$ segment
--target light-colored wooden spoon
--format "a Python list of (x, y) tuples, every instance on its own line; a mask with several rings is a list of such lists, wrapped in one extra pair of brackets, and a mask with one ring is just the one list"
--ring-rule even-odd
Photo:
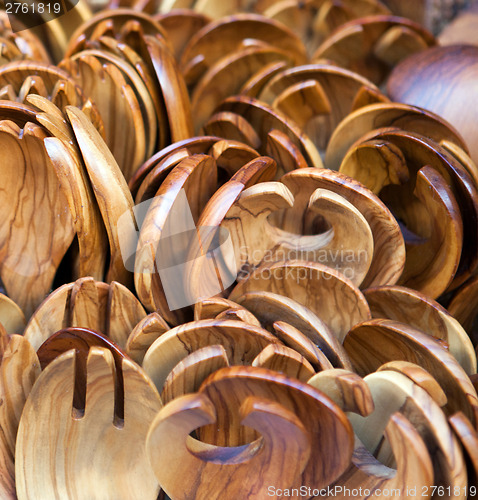
[(344, 339), (344, 347), (349, 355), (355, 370), (361, 375), (365, 375), (376, 370), (385, 363), (391, 361), (408, 361), (417, 364), (426, 370), (437, 380), (449, 400), (443, 410), (449, 414), (461, 410), (474, 423), (478, 414), (478, 397), (469, 378), (453, 356), (434, 338), (410, 326), (391, 320), (371, 320), (355, 326)]
[[(274, 402), (253, 396), (245, 399), (239, 410), (242, 423), (256, 430), (263, 436), (260, 441), (236, 448), (212, 446), (192, 438), (189, 434), (202, 425), (215, 423), (216, 409), (210, 399), (202, 394), (190, 394), (177, 399), (168, 404), (157, 416), (148, 435), (148, 455), (157, 477), (167, 494), (176, 499), (218, 500), (222, 498), (247, 498), (261, 500), (267, 494), (269, 483), (282, 489), (293, 485), (304, 469), (311, 454), (310, 438), (298, 417), (291, 411)], [(288, 466), (281, 466), (284, 453), (291, 461)], [(181, 464), (179, 471), (175, 464)]]
[(213, 345), (222, 345), (226, 351), (230, 365), (245, 364), (251, 364), (255, 357), (269, 344), (281, 344), (276, 337), (260, 327), (249, 325), (241, 321), (225, 320), (199, 320), (176, 327), (161, 335), (151, 346), (146, 353), (143, 362), (143, 367), (154, 382), (159, 391), (163, 390), (165, 382), (169, 374), (177, 364), (190, 354), (201, 348)]
[(19, 335), (13, 335), (9, 337), (3, 335), (0, 339), (0, 398), (2, 402), (0, 409), (0, 471), (0, 496), (6, 500), (16, 500), (15, 481), (15, 446), (19, 422), (25, 403), (32, 388), (41, 371), (38, 358), (33, 348), (25, 338)]
[(346, 334), (353, 325), (370, 317), (370, 311), (362, 294), (351, 282), (336, 271), (317, 263), (290, 260), (286, 262), (280, 262), (269, 265), (265, 264), (253, 271), (248, 278), (240, 282), (232, 291), (228, 298), (234, 300), (248, 292), (267, 291), (289, 297), (308, 308), (324, 322), (341, 343)]
[(159, 491), (159, 486), (150, 467), (145, 451), (146, 437), (149, 427), (161, 405), (160, 397), (149, 379), (139, 367), (131, 361), (123, 359), (121, 370), (124, 383), (124, 420), (119, 420), (114, 412), (115, 400), (115, 370), (113, 356), (109, 350), (95, 346), (90, 349), (86, 366), (86, 403), (84, 413), (75, 412), (72, 404), (75, 380), (75, 351), (71, 350), (58, 357), (46, 367), (30, 395), (21, 417), (16, 447), (16, 486), (19, 500), (35, 497), (54, 498), (74, 497), (79, 499), (113, 495), (116, 499), (156, 499)]
[(7, 334), (23, 334), (26, 323), (25, 315), (18, 305), (9, 297), (0, 293), (0, 322), (4, 328)]
[(371, 288), (364, 291), (364, 295), (370, 307), (373, 318), (386, 318), (402, 322), (417, 328), (422, 331), (446, 342), (450, 352), (456, 358), (468, 375), (476, 373), (476, 356), (473, 345), (469, 337), (455, 318), (448, 313), (440, 304), (415, 290), (398, 286), (381, 287)]

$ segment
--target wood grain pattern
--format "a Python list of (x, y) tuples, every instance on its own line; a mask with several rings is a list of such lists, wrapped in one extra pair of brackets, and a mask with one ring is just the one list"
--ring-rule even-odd
[(273, 332), (276, 337), (287, 346), (291, 348), (304, 357), (313, 367), (317, 371), (333, 369), (333, 365), (319, 347), (315, 344), (299, 330), (293, 326), (283, 321), (275, 321), (272, 326)]
[[(285, 96), (293, 89), (306, 83), (310, 85), (314, 82), (318, 85), (318, 90), (322, 97), (322, 101), (325, 105), (321, 106), (322, 113), (309, 113), (309, 119), (305, 122), (303, 127), (304, 131), (311, 139), (320, 151), (325, 151), (329, 140), (335, 128), (345, 119), (355, 106), (359, 105), (359, 97), (365, 93), (376, 96), (376, 100), (388, 100), (371, 81), (351, 71), (332, 65), (315, 63), (286, 69), (275, 76), (266, 84), (258, 97), (275, 107), (279, 102), (280, 96)], [(292, 118), (298, 113), (293, 113)], [(303, 117), (299, 121), (304, 122)]]
[(384, 364), (378, 368), (377, 372), (388, 370), (397, 372), (403, 374), (428, 393), (439, 406), (442, 407), (447, 404), (447, 399), (446, 395), (441, 387), (432, 375), (423, 368), (416, 364), (405, 361), (391, 361)]
[(342, 342), (346, 334), (353, 325), (370, 317), (370, 311), (362, 294), (352, 283), (336, 271), (317, 263), (291, 260), (262, 266), (253, 271), (248, 278), (240, 282), (232, 291), (228, 298), (234, 300), (245, 293), (253, 291), (266, 291), (292, 298), (312, 311), (325, 323), (340, 342)]
[(195, 304), (194, 311), (194, 320), (209, 319), (235, 319), (231, 316), (234, 314), (236, 318), (252, 325), (260, 327), (262, 325), (259, 321), (248, 309), (237, 303), (221, 297), (210, 297), (212, 298), (205, 299)]
[(240, 321), (224, 320), (199, 320), (176, 327), (161, 335), (151, 346), (146, 353), (143, 362), (143, 368), (155, 384), (159, 391), (163, 390), (166, 379), (173, 368), (188, 355), (201, 348), (213, 345), (222, 345), (225, 349), (231, 365), (251, 364), (254, 358), (269, 344), (276, 344), (281, 343), (278, 339), (264, 329), (246, 324)]
[(462, 410), (473, 423), (476, 419), (478, 407), (478, 398), (469, 378), (453, 356), (446, 350), (432, 337), (410, 326), (390, 320), (372, 320), (363, 323), (351, 329), (344, 341), (344, 346), (356, 371), (362, 375), (373, 372), (386, 362), (398, 360), (411, 362), (417, 364), (429, 372), (435, 378), (446, 394), (448, 401), (443, 410), (449, 414)]
[[(431, 232), (442, 231), (446, 227), (431, 227), (429, 222), (434, 220), (433, 215), (440, 205), (438, 198), (443, 198), (443, 206), (448, 205), (446, 210), (456, 213), (453, 201), (454, 197), (464, 226), (462, 250), (459, 266), (450, 289), (454, 289), (465, 281), (476, 267), (478, 254), (475, 244), (478, 232), (476, 215), (478, 211), (476, 187), (471, 176), (455, 157), (426, 137), (415, 133), (389, 129), (387, 130), (377, 130), (364, 137), (365, 140), (375, 139), (392, 144), (400, 149), (406, 161), (411, 180), (399, 186), (390, 185), (381, 190), (381, 197), (397, 218), (403, 220), (407, 230), (422, 238), (428, 238), (429, 242), (424, 244), (431, 244), (438, 235)], [(426, 183), (435, 184), (434, 177), (436, 177), (436, 188), (442, 192), (436, 200), (428, 199)], [(414, 243), (412, 235), (412, 249), (409, 244), (407, 249), (415, 251), (414, 246), (420, 246), (420, 241)], [(424, 185), (418, 182), (417, 175), (422, 170)], [(426, 215), (425, 206), (431, 207), (430, 217)], [(434, 248), (440, 249), (439, 237), (435, 242)], [(450, 217), (447, 224), (456, 225)], [(430, 168), (437, 171), (433, 178)], [(450, 246), (454, 253), (456, 258), (457, 249)], [(415, 196), (419, 198), (423, 205), (418, 204)], [(407, 259), (407, 265), (412, 266), (413, 262)], [(410, 201), (404, 203), (405, 198)], [(449, 195), (450, 190), (453, 196)]]
[(315, 374), (315, 370), (305, 357), (298, 353), (294, 350), (286, 346), (270, 344), (264, 348), (252, 362), (252, 366), (266, 368), (270, 370), (278, 372), (289, 377), (297, 379), (302, 382), (306, 382)]
[(62, 67), (68, 71), (85, 92), (96, 104), (104, 122), (106, 137), (106, 143), (111, 150), (121, 170), (128, 181), (132, 174), (146, 159), (146, 132), (142, 114), (140, 104), (133, 88), (128, 84), (120, 69), (113, 64), (101, 61), (95, 56), (81, 53), (75, 58), (62, 61)]
[(205, 379), (212, 373), (221, 368), (229, 366), (229, 362), (225, 348), (221, 345), (212, 345), (197, 349), (178, 363), (169, 374), (165, 381), (161, 396), (163, 403), (166, 404), (171, 401), (184, 395), (197, 392)]
[(383, 83), (389, 73), (389, 69), (405, 58), (428, 47), (434, 46), (436, 42), (433, 36), (419, 24), (404, 18), (377, 15), (379, 16), (369, 16), (343, 24), (327, 39), (320, 45), (312, 58), (316, 60), (325, 59), (333, 60), (341, 66), (361, 74), (377, 84)]
[[(296, 329), (319, 349), (335, 367), (351, 369), (351, 364), (341, 344), (331, 331), (325, 322), (309, 309), (295, 300), (289, 297), (265, 291), (253, 291), (237, 297), (236, 302), (247, 308), (259, 319), (263, 327), (270, 330), (274, 327), (277, 334), (276, 322), (286, 323)], [(294, 347), (282, 339), (290, 347)]]
[[(358, 287), (361, 283), (369, 269), (373, 254), (373, 239), (371, 230), (362, 214), (350, 203), (335, 192), (319, 189), (312, 193), (307, 206), (301, 214), (302, 205), (296, 208), (293, 195), (282, 182), (259, 183), (245, 190), (228, 211), (220, 226), (228, 231), (235, 251), (236, 269), (253, 269), (263, 263), (281, 260), (299, 259), (312, 262), (320, 262), (343, 273)], [(293, 232), (285, 230), (282, 226), (292, 226), (283, 220), (289, 217), (295, 221), (300, 220), (304, 221), (304, 229), (295, 228)], [(314, 231), (314, 224), (317, 220), (328, 229)], [(275, 223), (276, 216), (281, 217), (280, 225)]]
[[(309, 168), (290, 172), (280, 179), (293, 193), (297, 210), (300, 206), (304, 210), (313, 192), (317, 189), (326, 189), (337, 193), (355, 206), (365, 218), (372, 231), (374, 243), (374, 253), (370, 269), (362, 284), (363, 288), (377, 284), (395, 284), (402, 273), (405, 260), (405, 248), (402, 234), (396, 220), (380, 199), (361, 184), (347, 176), (328, 170), (321, 170)], [(303, 222), (290, 218), (284, 228), (293, 231), (302, 226)]]
[[(187, 257), (189, 249), (196, 249), (200, 243), (197, 237), (191, 237), (191, 225), (197, 222), (201, 213), (217, 185), (217, 167), (212, 157), (205, 155), (194, 155), (183, 160), (174, 168), (161, 185), (149, 207), (140, 232), (135, 259), (135, 289), (141, 301), (149, 311), (158, 310), (165, 319), (172, 324), (178, 324), (185, 321), (184, 311), (175, 306), (167, 296), (159, 273), (176, 265), (175, 254), (179, 245), (183, 245), (183, 254)], [(185, 282), (180, 273), (175, 288), (179, 297), (191, 297), (192, 303), (194, 298), (203, 296), (196, 293), (190, 282)], [(158, 255), (160, 243), (162, 250)], [(186, 257), (181, 263), (187, 262)], [(162, 265), (163, 269), (156, 269)], [(199, 221), (198, 227), (202, 227)]]
[[(216, 418), (214, 405), (207, 396), (200, 394), (191, 394), (175, 400), (165, 407), (157, 416), (148, 435), (148, 454), (157, 477), (168, 495), (179, 500), (193, 497), (200, 500), (239, 496), (258, 500), (265, 497), (268, 484), (276, 484), (280, 487), (289, 487), (302, 472), (310, 456), (311, 445), (306, 431), (297, 416), (277, 403), (253, 396), (245, 399), (239, 410), (242, 422), (261, 433), (261, 452), (257, 451), (258, 443), (252, 443), (238, 449), (233, 449), (208, 445), (190, 437), (189, 433), (200, 426), (214, 422)], [(180, 462), (182, 466), (179, 475), (175, 465)], [(292, 461), (286, 465), (283, 460), (284, 455)]]
[[(398, 412), (410, 422), (420, 437), (417, 441), (425, 445), (425, 450), (420, 453), (421, 459), (415, 467), (422, 467), (429, 472), (425, 474), (422, 472), (415, 475), (416, 468), (408, 469), (413, 483), (425, 479), (425, 485), (441, 485), (445, 488), (458, 486), (462, 488), (458, 495), (445, 493), (446, 498), (466, 498), (466, 491), (463, 487), (467, 482), (465, 463), (457, 440), (453, 435), (446, 418), (440, 408), (427, 393), (404, 375), (389, 370), (370, 374), (364, 379), (371, 391), (376, 409), (372, 414), (364, 418), (353, 413), (349, 416), (356, 434), (369, 451), (374, 453), (380, 461), (395, 468), (395, 459), (400, 466), (414, 459), (409, 454), (416, 444), (409, 443), (409, 447), (401, 448), (401, 453), (394, 454), (389, 443), (383, 440), (383, 432), (391, 416)], [(432, 483), (427, 482), (430, 478), (430, 465), (433, 464)], [(417, 499), (424, 492), (417, 491)], [(428, 490), (428, 495), (430, 498), (432, 491)]]
[(220, 59), (203, 75), (194, 88), (191, 97), (192, 114), (194, 118), (196, 132), (224, 99), (232, 95), (239, 94), (242, 86), (262, 68), (266, 65), (281, 61), (290, 63), (290, 59), (287, 53), (279, 50), (272, 46), (259, 47), (251, 46), (237, 51)]
[[(65, 196), (59, 189), (58, 182), (54, 169), (43, 145), (43, 139), (48, 136), (43, 128), (32, 123), (26, 123), (22, 130), (10, 120), (2, 120), (0, 124), (0, 144), (4, 153), (1, 157), (2, 185), (0, 200), (5, 209), (3, 220), (0, 230), (0, 275), (7, 293), (22, 309), (28, 318), (50, 290), (56, 271), (74, 236), (74, 227)], [(23, 230), (28, 225), (29, 231)]]
[(203, 73), (224, 55), (233, 52), (245, 40), (250, 39), (262, 41), (287, 52), (296, 64), (302, 64), (306, 61), (305, 49), (298, 36), (280, 23), (255, 14), (247, 14), (243, 13), (218, 20), (210, 23), (193, 36), (183, 51), (180, 63), (180, 67), (184, 74), (188, 85), (193, 85)]
[(380, 287), (367, 289), (363, 293), (370, 307), (373, 318), (384, 318), (399, 321), (410, 325), (446, 342), (450, 352), (457, 360), (468, 375), (476, 373), (476, 356), (473, 345), (469, 337), (455, 318), (448, 313), (440, 304), (415, 290), (398, 286)]
[(330, 369), (319, 372), (309, 379), (307, 383), (324, 393), (336, 403), (343, 411), (356, 413), (364, 417), (370, 415), (374, 410), (374, 402), (369, 387), (360, 376), (353, 372), (342, 369)]
[[(43, 372), (29, 398), (21, 418), (16, 449), (16, 461), (17, 493), (19, 499), (27, 499), (39, 494), (51, 498), (69, 497), (90, 499), (102, 491), (119, 499), (156, 499), (159, 491), (159, 486), (150, 467), (145, 453), (146, 435), (150, 425), (161, 405), (159, 395), (143, 371), (132, 362), (125, 359), (121, 365), (124, 382), (124, 421), (120, 422), (114, 415), (115, 386), (114, 363), (111, 352), (100, 347), (92, 347), (88, 356), (86, 371), (87, 382), (85, 413), (79, 417), (74, 413), (72, 403), (73, 388), (75, 381), (75, 351), (71, 350), (55, 359)], [(89, 470), (88, 476), (77, 473), (82, 470)], [(136, 481), (139, 474), (142, 481)]]
[[(85, 115), (78, 108), (68, 107), (67, 114), (83, 157), (89, 178), (107, 231), (111, 251), (110, 263), (107, 275), (108, 281), (118, 281), (126, 285), (130, 284), (132, 279), (131, 274), (125, 267), (120, 248), (120, 237), (124, 247), (131, 251), (135, 234), (133, 209), (133, 200), (123, 175), (111, 152)], [(118, 219), (122, 216), (127, 216), (131, 213), (130, 223), (127, 229), (119, 234)]]
[[(451, 427), (462, 445), (467, 466), (468, 478), (468, 485), (476, 485), (478, 481), (478, 456), (477, 452), (478, 446), (478, 434), (467, 418), (460, 411), (448, 418)], [(468, 498), (476, 498), (477, 494), (474, 494), (470, 491)]]
[(261, 148), (256, 148), (263, 154), (266, 152), (261, 149), (265, 147), (267, 143), (267, 136), (270, 130), (275, 129), (280, 131), (287, 135), (292, 142), (297, 146), (311, 167), (323, 167), (322, 161), (316, 147), (308, 136), (291, 120), (281, 113), (273, 109), (261, 101), (243, 96), (237, 96), (235, 97), (230, 97), (221, 103), (217, 110), (231, 112), (241, 116), (249, 122), (257, 133), (261, 140)]
[(142, 364), (146, 351), (158, 337), (170, 329), (169, 325), (165, 321), (156, 311), (142, 318), (132, 330), (126, 341), (125, 351), (137, 364)]
[(82, 327), (95, 330), (120, 343), (124, 347), (123, 339), (127, 339), (134, 325), (146, 314), (138, 300), (131, 292), (122, 285), (114, 282), (109, 285), (101, 282), (97, 282), (92, 278), (86, 277), (62, 286), (50, 294), (35, 312), (25, 328), (24, 334), (36, 351), (46, 339), (59, 330), (73, 326)]
[[(240, 446), (258, 438), (257, 432), (242, 425), (238, 410), (245, 399), (249, 396), (264, 397), (279, 404), (296, 415), (309, 434), (312, 446), (310, 458), (300, 478), (292, 485), (299, 488), (301, 484), (319, 488), (329, 484), (343, 472), (349, 463), (352, 454), (353, 442), (350, 424), (340, 408), (321, 392), (308, 385), (262, 368), (242, 367), (229, 367), (215, 372), (201, 386), (199, 393), (208, 397), (213, 403), (216, 409), (216, 424), (202, 427), (200, 436), (203, 441), (220, 446)], [(330, 451), (339, 447), (342, 451), (339, 456)]]
[(6, 500), (13, 500), (17, 498), (15, 490), (15, 446), (19, 422), (26, 401), (33, 386), (41, 371), (39, 360), (33, 348), (24, 337), (17, 335), (0, 338), (0, 398), (2, 402), (0, 409), (0, 471), (0, 495)]
[(338, 170), (342, 161), (350, 147), (365, 134), (375, 129), (390, 127), (395, 127), (422, 135), (438, 142), (446, 140), (467, 150), (464, 140), (458, 132), (446, 121), (438, 115), (424, 109), (400, 103), (381, 103), (370, 105), (350, 113), (337, 127), (331, 137), (327, 147), (325, 165), (332, 170)]
[[(468, 105), (469, 99), (473, 100), (475, 90), (471, 83), (474, 79), (477, 71), (478, 48), (470, 45), (458, 45), (446, 47), (436, 47), (415, 55), (397, 66), (391, 75), (387, 85), (389, 93), (394, 100), (422, 107), (438, 114), (451, 123), (463, 136), (470, 149), (471, 156), (476, 163), (478, 160), (478, 151), (476, 137), (471, 125), (475, 120), (474, 109)], [(442, 99), (442, 88), (448, 88), (448, 99)], [(444, 79), (436, 77), (437, 71), (444, 74)]]
[(79, 247), (79, 257), (78, 268), (79, 276), (91, 276), (97, 280), (102, 280), (105, 274), (106, 256), (108, 245), (106, 233), (98, 206), (88, 179), (85, 167), (78, 152), (71, 151), (65, 142), (55, 137), (49, 137), (44, 140), (45, 148), (58, 177), (60, 185), (67, 200), (75, 228)]
[(0, 321), (7, 334), (22, 334), (26, 325), (26, 321), (24, 313), (16, 303), (6, 295), (0, 293)]
[(478, 305), (478, 277), (474, 277), (470, 279), (457, 291), (449, 305), (448, 309), (451, 315), (458, 320), (465, 329), (470, 337), (475, 347), (478, 345), (478, 337), (476, 329), (476, 308)]

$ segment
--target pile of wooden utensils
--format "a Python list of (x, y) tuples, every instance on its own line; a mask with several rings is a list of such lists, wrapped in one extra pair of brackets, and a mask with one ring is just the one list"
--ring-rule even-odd
[[(159, 498), (209, 500), (285, 498), (472, 498), (478, 496), (478, 383), (476, 350), (478, 339), (478, 160), (458, 131), (439, 114), (391, 99), (414, 78), (399, 71), (403, 60), (438, 49), (435, 37), (418, 23), (395, 15), (379, 0), (128, 0), (88, 5), (82, 1), (67, 14), (30, 30), (18, 30), (22, 20), (0, 12), (0, 276), (4, 294), (0, 294), (0, 494), (1, 500), (155, 500)], [(442, 86), (441, 94), (452, 101), (453, 89)]]

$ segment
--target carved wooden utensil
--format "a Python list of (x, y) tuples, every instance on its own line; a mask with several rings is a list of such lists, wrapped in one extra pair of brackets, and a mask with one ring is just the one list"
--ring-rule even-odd
[(114, 282), (110, 284), (99, 282), (87, 277), (62, 286), (49, 295), (35, 312), (25, 329), (24, 335), (37, 350), (51, 335), (62, 329), (70, 327), (80, 327), (92, 329), (103, 334), (111, 339), (120, 346), (124, 346), (133, 328), (146, 314), (143, 307), (134, 295), (121, 284)]
[(5, 295), (0, 293), (0, 322), (7, 334), (22, 334), (24, 330), (26, 323), (25, 317), (23, 312), (17, 304), (11, 299)]
[(84, 412), (75, 411), (73, 403), (76, 355), (73, 349), (56, 358), (45, 368), (27, 402), (20, 423), (16, 449), (16, 478), (18, 498), (26, 500), (39, 495), (48, 498), (62, 498), (69, 497), (89, 499), (99, 495), (110, 496), (119, 499), (156, 499), (160, 488), (150, 468), (145, 451), (146, 435), (150, 425), (161, 405), (159, 395), (149, 379), (135, 363), (124, 358), (121, 367), (124, 384), (124, 419), (119, 419), (114, 410), (117, 393), (115, 389), (115, 364), (112, 353), (104, 348), (93, 346), (89, 351), (86, 367), (86, 399)]
[(19, 335), (0, 336), (0, 399), (2, 403), (0, 407), (0, 495), (2, 499), (13, 500), (17, 498), (15, 490), (15, 445), (20, 418), (26, 401), (35, 381), (40, 374), (40, 364), (34, 349), (25, 338)]
[[(48, 137), (43, 127), (28, 122), (22, 129), (10, 120), (2, 120), (0, 124), (0, 143), (4, 153), (1, 157), (1, 166), (3, 185), (9, 187), (2, 190), (0, 200), (5, 209), (0, 235), (0, 275), (8, 294), (22, 309), (28, 318), (50, 290), (57, 268), (74, 238), (74, 228), (65, 196), (58, 188), (58, 181), (53, 167), (43, 144), (43, 139)], [(48, 195), (38, 196), (39, 191)], [(30, 231), (25, 231), (25, 224), (29, 227)]]
[(397, 360), (413, 362), (425, 369), (438, 381), (446, 395), (448, 400), (444, 410), (449, 414), (460, 410), (474, 423), (478, 414), (478, 397), (468, 376), (452, 355), (434, 338), (410, 326), (391, 320), (371, 320), (355, 326), (348, 334), (344, 341), (344, 346), (356, 371), (363, 375), (373, 372), (386, 362)]
[[(217, 418), (214, 403), (205, 395), (198, 393), (183, 396), (171, 402), (161, 410), (152, 425), (147, 438), (148, 455), (157, 478), (168, 495), (179, 500), (193, 499), (204, 500), (236, 497), (262, 500), (268, 491), (268, 485), (273, 484), (280, 488), (292, 486), (307, 464), (311, 451), (310, 439), (299, 418), (291, 411), (274, 402), (254, 396), (245, 399), (239, 410), (241, 423), (257, 431), (263, 439), (244, 446), (234, 448), (215, 446), (198, 441), (189, 435), (195, 429), (206, 424), (213, 424)], [(280, 466), (284, 456), (288, 458), (287, 466)], [(179, 470), (175, 464), (181, 464)]]
[(337, 339), (341, 342), (352, 325), (365, 320), (370, 316), (369, 308), (361, 292), (348, 280), (339, 273), (320, 264), (297, 260), (269, 264), (262, 265), (252, 272), (248, 278), (240, 282), (232, 291), (229, 297), (233, 301), (247, 292), (266, 291), (292, 298), (312, 311), (324, 322)]
[[(473, 125), (476, 121), (475, 108), (468, 103), (476, 98), (476, 88), (473, 83), (478, 60), (478, 47), (469, 45), (458, 45), (445, 47), (436, 47), (415, 55), (403, 61), (392, 73), (388, 82), (388, 91), (394, 100), (425, 108), (438, 114), (451, 123), (464, 137), (470, 149), (471, 155), (474, 161), (478, 163), (478, 143), (475, 130)], [(448, 95), (445, 100), (442, 93), (444, 88), (448, 88)], [(436, 78), (438, 71), (443, 77)]]
[(442, 306), (435, 301), (416, 291), (408, 288), (397, 286), (371, 288), (365, 290), (364, 295), (370, 307), (373, 318), (386, 318), (402, 322), (422, 330), (422, 331), (446, 342), (449, 347), (449, 350), (469, 375), (476, 373), (477, 363), (474, 347), (469, 337), (455, 318), (448, 313)]

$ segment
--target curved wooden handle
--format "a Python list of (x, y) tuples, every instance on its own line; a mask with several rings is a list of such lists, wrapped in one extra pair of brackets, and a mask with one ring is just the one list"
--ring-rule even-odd
[(294, 414), (277, 403), (254, 397), (246, 398), (240, 408), (242, 424), (254, 428), (262, 435), (262, 439), (240, 447), (218, 447), (195, 440), (188, 435), (198, 427), (216, 422), (215, 408), (207, 396), (198, 393), (177, 398), (162, 409), (152, 424), (147, 439), (147, 452), (158, 481), (169, 496), (178, 500), (194, 499), (245, 498), (261, 500), (266, 496), (268, 485), (274, 485), (278, 488), (289, 488), (303, 471), (310, 455), (309, 437), (300, 421)]

